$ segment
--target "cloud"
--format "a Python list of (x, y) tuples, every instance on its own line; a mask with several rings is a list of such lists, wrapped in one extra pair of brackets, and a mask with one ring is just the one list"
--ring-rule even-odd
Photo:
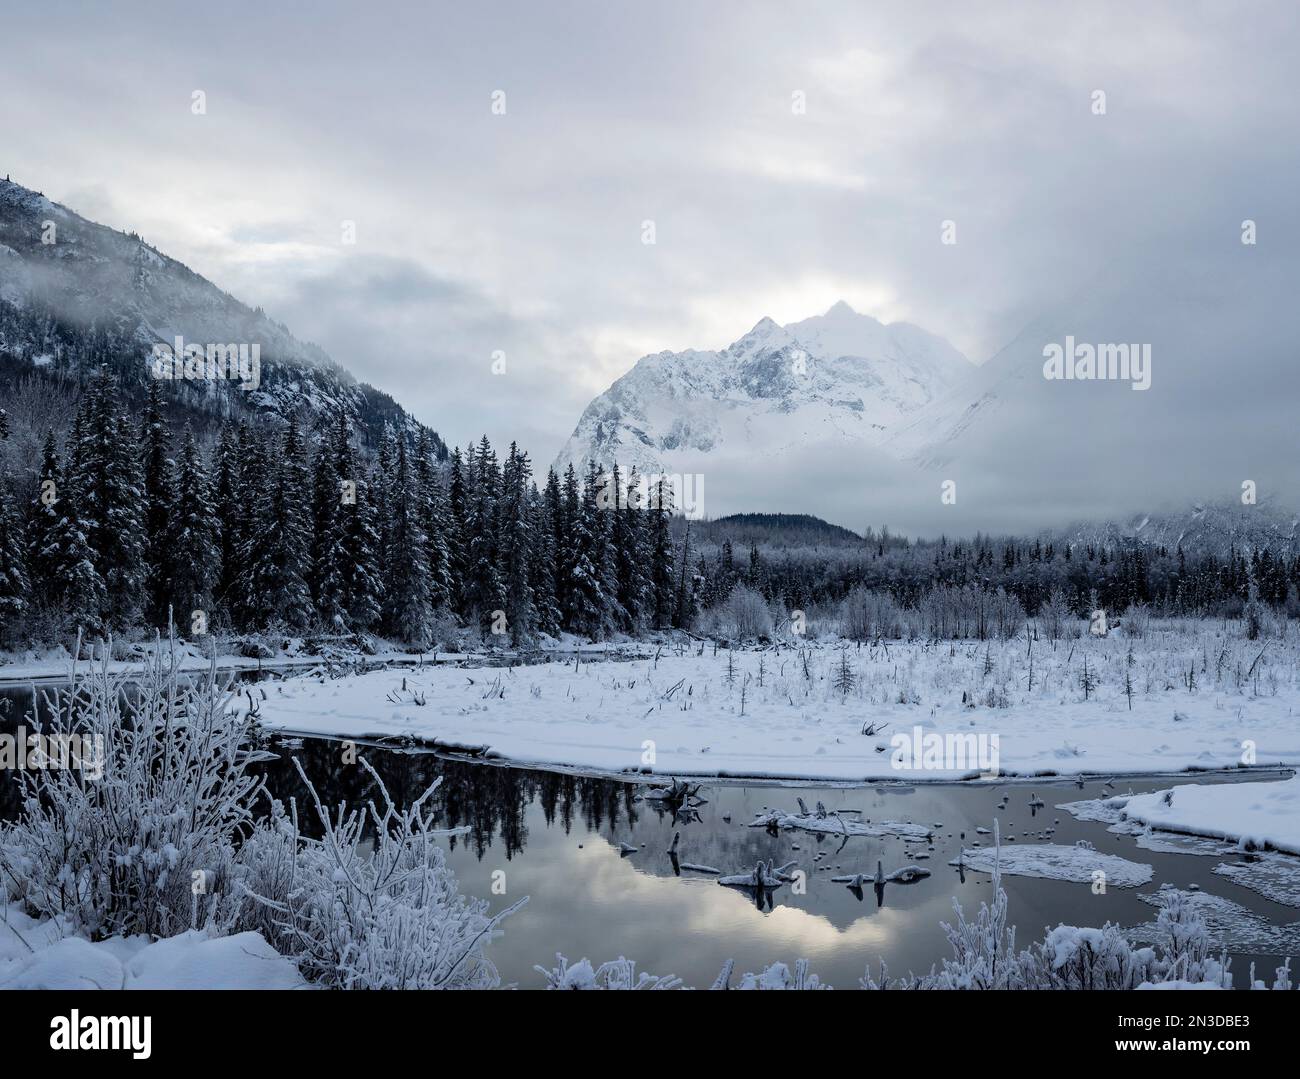
[[(138, 3), (126, 10), (56, 0), (7, 13), (0, 144), (13, 177), (112, 225), (133, 229), (401, 399), (454, 443), (485, 429), (496, 439), (516, 437), (544, 464), (558, 451), (591, 396), (648, 351), (724, 346), (766, 314), (784, 321), (822, 311), (840, 296), (882, 319), (904, 319), (946, 336), (977, 361), (993, 355), (1032, 318), (1084, 294), (1092, 280), (1158, 259), (1232, 265), (1243, 218), (1259, 221), (1258, 258), (1285, 282), (1296, 283), (1297, 27), (1289, 4), (1255, 4), (1248, 19), (1218, 4), (933, 4), (870, 9), (848, 2), (795, 11), (777, 3), (534, 6), (518, 0), (477, 8), (392, 3), (381, 20), (341, 0), (315, 4), (308, 24), (297, 10), (236, 0), (218, 10)], [(1204, 398), (1165, 396), (1152, 428), (1206, 424), (1230, 407), (1243, 428), (1251, 406), (1249, 393)], [(507, 375), (487, 374), (493, 351), (507, 352)], [(341, 222), (356, 222), (356, 247), (340, 246)], [(942, 221), (956, 221), (958, 244), (939, 244)], [(191, 113), (191, 90), (206, 91), (207, 114)], [(836, 515), (847, 522), (867, 511), (860, 499)], [(506, 91), (506, 115), (491, 114), (493, 91)], [(641, 243), (642, 221), (656, 222), (656, 244)], [(1281, 385), (1260, 380), (1255, 396), (1277, 397)], [(1090, 108), (1096, 90), (1107, 94), (1104, 116)], [(805, 93), (806, 112), (792, 110), (793, 92)], [(803, 509), (797, 484), (786, 508)]]

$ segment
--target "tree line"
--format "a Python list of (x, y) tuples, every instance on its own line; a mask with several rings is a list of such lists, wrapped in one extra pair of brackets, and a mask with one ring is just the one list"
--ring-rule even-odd
[(541, 634), (568, 632), (595, 639), (685, 625), (693, 618), (694, 579), (674, 569), (670, 495), (663, 486), (642, 499), (637, 476), (591, 469), (535, 483), (528, 454), (512, 443), (502, 461), (486, 437), (441, 463), (432, 436), (386, 429), (375, 454), (362, 452), (348, 414), (340, 409), (316, 431), (305, 431), (293, 417), (277, 428), (230, 420), (221, 425), (211, 452), (206, 454), (189, 426), (174, 433), (164, 417), (161, 385), (153, 381), (140, 417), (124, 406), (115, 377), (104, 366), (83, 391), (63, 449), (49, 430), (35, 476), (5, 476), (0, 519), (0, 638), (8, 645), (63, 639), (76, 630), (126, 633), (174, 623), (182, 635), (274, 629), (299, 634), (372, 632), (416, 647), (436, 646), (466, 626), (519, 645)]
[(748, 550), (736, 550), (729, 539), (697, 549), (692, 557), (700, 607), (707, 609), (724, 602), (737, 585), (744, 585), (785, 610), (811, 610), (840, 602), (856, 588), (886, 593), (901, 608), (917, 608), (931, 594), (970, 591), (1013, 596), (1022, 611), (1036, 615), (1054, 595), (1076, 616), (1085, 616), (1094, 606), (1120, 612), (1138, 604), (1163, 615), (1239, 617), (1253, 600), (1300, 618), (1300, 554), (1284, 549), (1230, 547), (1226, 552), (1123, 541), (1112, 544), (1078, 543), (1059, 536), (912, 540), (884, 533), (865, 536), (858, 545), (829, 544), (789, 546), (752, 540)]

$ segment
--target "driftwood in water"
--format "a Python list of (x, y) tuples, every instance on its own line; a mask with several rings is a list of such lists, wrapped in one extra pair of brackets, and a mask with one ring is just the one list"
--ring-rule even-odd
[(720, 877), (718, 883), (725, 886), (754, 889), (774, 889), (795, 879), (787, 872), (798, 863), (792, 861), (778, 867), (772, 867), (765, 861), (759, 860), (750, 872)]

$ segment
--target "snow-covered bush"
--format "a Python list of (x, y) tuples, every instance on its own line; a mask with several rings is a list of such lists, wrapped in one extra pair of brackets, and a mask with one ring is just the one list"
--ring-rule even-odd
[(831, 986), (822, 984), (818, 975), (809, 973), (809, 963), (807, 959), (797, 959), (793, 973), (785, 963), (777, 962), (756, 973), (746, 973), (740, 977), (739, 983), (734, 987), (729, 984), (734, 964), (729, 960), (711, 987), (716, 990), (738, 989), (743, 990), (818, 990), (831, 989)]
[(363, 811), (342, 806), (327, 811), (295, 758), (294, 764), (311, 795), (323, 834), (318, 840), (300, 832), (295, 811), (276, 804), (270, 817), (240, 852), (240, 863), (247, 871), (246, 891), (265, 913), (251, 914), (249, 928), (260, 929), (281, 953), (294, 958), (305, 978), (326, 987), (356, 989), (491, 988), (500, 982), (495, 966), (483, 955), (483, 946), (496, 936), (498, 924), (527, 900), (489, 917), (487, 903), (462, 896), (437, 840), (468, 829), (438, 830), (426, 805), (440, 779), (409, 807), (399, 811), (372, 765), (361, 760), (380, 790), (381, 804), (370, 801)]
[(1130, 605), (1125, 611), (1121, 620), (1122, 628), (1127, 637), (1139, 639), (1144, 638), (1149, 630), (1150, 622), (1150, 611), (1148, 605), (1139, 603)]
[(1058, 588), (1054, 588), (1041, 606), (1038, 615), (1039, 622), (1047, 639), (1054, 642), (1062, 638), (1065, 634), (1067, 625), (1074, 617), (1064, 592)]
[(296, 807), (272, 803), (269, 817), (256, 812), (265, 788), (250, 767), (270, 756), (256, 748), (256, 722), (230, 706), (233, 699), (212, 668), (194, 682), (177, 675), (174, 645), (169, 657), (159, 648), (138, 677), (111, 674), (105, 653), (89, 671), (74, 668), (69, 689), (49, 694), (40, 714), (26, 721), (31, 730), (58, 737), (77, 735), (100, 753), (81, 753), (91, 769), (45, 768), (18, 771), (22, 800), (20, 817), (0, 828), (0, 897), (11, 896), (33, 917), (56, 920), (61, 931), (98, 940), (118, 935), (172, 936), (200, 926), (211, 936), (248, 929), (262, 934), (308, 978), (326, 987), (377, 988), (489, 987), (498, 984), (497, 972), (481, 951), (513, 908), (490, 918), (486, 903), (463, 897), (436, 841), (451, 833), (435, 830), (426, 804), (437, 783), (409, 808), (399, 812), (369, 763), (362, 761), (378, 785), (382, 810), (372, 800), (364, 811), (325, 808), (299, 765), (322, 829), (321, 839), (304, 838), (297, 826)]
[(594, 967), (586, 957), (571, 966), (565, 957), (557, 953), (557, 964), (553, 969), (535, 965), (536, 970), (544, 976), (547, 990), (669, 990), (681, 988), (681, 980), (673, 976), (656, 976), (644, 972), (637, 974), (634, 962), (621, 957)]
[(1059, 925), (1025, 951), (1015, 951), (1015, 926), (1007, 926), (1008, 900), (995, 859), (993, 877), (994, 897), (991, 904), (983, 902), (975, 919), (967, 919), (957, 898), (953, 899), (957, 922), (943, 925), (954, 956), (928, 975), (891, 980), (883, 966), (878, 980), (868, 970), (859, 985), (867, 989), (945, 989), (1126, 990), (1165, 982), (1231, 987), (1225, 959), (1212, 959), (1210, 939), (1204, 924), (1181, 892), (1169, 892), (1156, 923), (1163, 936), (1154, 947), (1134, 947), (1124, 936), (1121, 928), (1109, 922), (1099, 929)]
[(903, 636), (903, 625), (901, 612), (889, 593), (877, 592), (858, 586), (845, 597), (841, 609), (841, 636), (853, 640), (863, 641), (881, 638), (897, 638)]
[[(539, 966), (534, 967), (546, 980), (546, 990), (672, 990), (686, 988), (676, 976), (659, 976), (636, 972), (635, 963), (622, 957), (595, 967), (586, 957), (571, 966), (563, 955), (557, 954), (557, 966), (550, 968)], [(822, 984), (818, 976), (809, 972), (807, 959), (798, 959), (793, 971), (784, 963), (776, 962), (756, 973), (744, 973), (736, 986), (731, 985), (735, 961), (728, 960), (710, 988), (714, 990), (819, 990), (832, 988)]]
[(766, 602), (760, 594), (743, 584), (737, 584), (718, 612), (718, 623), (720, 631), (734, 640), (751, 640), (773, 637), (773, 628), (771, 614)]
[(250, 746), (250, 721), (226, 706), (231, 698), (218, 683), (214, 664), (198, 681), (183, 680), (158, 648), (137, 683), (110, 672), (106, 650), (84, 673), (74, 668), (71, 687), (46, 694), (42, 708), (28, 719), (29, 728), (56, 738), (79, 737), (86, 756), (101, 755), (94, 768), (45, 768), (18, 771), (23, 800), (20, 818), (0, 828), (0, 877), (33, 915), (60, 918), (69, 929), (96, 940), (117, 934), (168, 934), (233, 918), (231, 878), (237, 842), (253, 828), (253, 807), (262, 785), (249, 768), (264, 755)]
[(454, 651), (460, 648), (465, 631), (451, 612), (445, 608), (439, 608), (434, 611), (430, 626), (430, 648), (446, 651)]

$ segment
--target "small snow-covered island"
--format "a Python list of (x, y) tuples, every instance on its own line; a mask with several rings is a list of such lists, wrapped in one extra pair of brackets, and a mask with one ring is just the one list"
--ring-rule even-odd
[[(259, 39), (182, 14), (167, 28), (142, 12), (79, 11), (55, 37), (33, 11), (4, 17), (15, 54), (60, 61), (0, 66), (0, 97), (40, 107), (42, 125), (0, 116), (0, 838), (0, 990), (319, 992), (351, 990), (1185, 990), (1244, 1009), (1296, 984), (1300, 941), (1300, 463), (1294, 448), (1300, 249), (1291, 243), (1294, 109), (1294, 13), (1266, 1), (1245, 29), (1225, 11), (1052, 12), (819, 8), (794, 22), (774, 8), (565, 14), (506, 3), (508, 17), (410, 4), (381, 51), (361, 14), (326, 2), (317, 38), (348, 59), (347, 76), (301, 50), (301, 26), (233, 1)], [(126, 91), (107, 34), (158, 61), (158, 79)], [(198, 71), (173, 65), (183, 24), (213, 51)], [(75, 70), (97, 94), (68, 94), (43, 67)], [(70, 1017), (56, 1049), (88, 1048)], [(1200, 78), (1208, 55), (1232, 85)]]

